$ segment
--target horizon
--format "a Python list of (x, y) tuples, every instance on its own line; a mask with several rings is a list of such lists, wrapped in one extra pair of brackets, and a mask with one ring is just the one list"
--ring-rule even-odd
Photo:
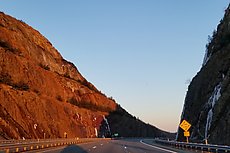
[(119, 104), (130, 113), (145, 122), (165, 131), (176, 132), (178, 127), (186, 93), (188, 84), (201, 68), (205, 52), (205, 46), (208, 42), (208, 35), (211, 35), (223, 17), (225, 8), (227, 7), (229, 2), (225, 1), (218, 1), (186, 2), (180, 1), (180, 5), (166, 1), (158, 2), (147, 1), (145, 4), (137, 1), (123, 1), (109, 2), (103, 1), (87, 3), (88, 2), (77, 2), (71, 1), (71, 3), (59, 2), (55, 5), (51, 2), (29, 2), (25, 1), (17, 2), (4, 2), (0, 7), (1, 11), (18, 19), (23, 21), (37, 30), (49, 40), (65, 59), (74, 63), (82, 75), (90, 82), (109, 97), (113, 97), (116, 101)]

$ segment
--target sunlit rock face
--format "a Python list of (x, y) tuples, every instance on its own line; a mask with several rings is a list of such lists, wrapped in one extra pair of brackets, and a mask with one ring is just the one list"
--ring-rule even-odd
[[(213, 36), (209, 38), (206, 52), (201, 70), (197, 74), (193, 79), (188, 89), (184, 104), (184, 108), (181, 116), (181, 120), (185, 119), (193, 125), (190, 130), (191, 134), (190, 141), (199, 142), (203, 142), (207, 139), (208, 143), (221, 144), (226, 144), (230, 145), (230, 11), (229, 7), (225, 10), (225, 15), (218, 26), (216, 31), (213, 32)], [(179, 140), (185, 141), (185, 137), (183, 135), (183, 131), (179, 128), (177, 138)]]
[(2, 137), (7, 138), (56, 138), (63, 137), (65, 132), (70, 137), (96, 137), (95, 128), (100, 130), (100, 123), (109, 112), (115, 110), (117, 105), (113, 100), (108, 98), (100, 92), (80, 74), (75, 66), (71, 63), (65, 60), (46, 38), (45, 38), (37, 31), (23, 22), (15, 19), (0, 12), (0, 101), (1, 99), (0, 108), (0, 133)]
[[(118, 112), (118, 108), (122, 108), (116, 104), (114, 99), (107, 97), (102, 93), (93, 85), (84, 78), (73, 64), (63, 59), (59, 52), (52, 46), (52, 44), (37, 31), (23, 22), (2, 13), (0, 13), (0, 138), (12, 138), (16, 139), (29, 138), (58, 138), (67, 137), (71, 138), (78, 137), (109, 137), (116, 132), (120, 132), (119, 136), (126, 134), (127, 137), (137, 136), (136, 133), (141, 133), (140, 130), (145, 131), (147, 126), (150, 134), (139, 134), (138, 136), (158, 136), (166, 137), (168, 133), (162, 131), (153, 126), (148, 125), (135, 119), (123, 109), (119, 111), (119, 115), (114, 118), (113, 112)], [(138, 127), (143, 126), (137, 131), (128, 127)], [(115, 118), (119, 121), (114, 122)], [(115, 126), (118, 124), (124, 126)]]

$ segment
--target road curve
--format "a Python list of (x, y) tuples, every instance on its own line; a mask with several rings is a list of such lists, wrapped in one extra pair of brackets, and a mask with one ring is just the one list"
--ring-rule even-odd
[[(39, 150), (39, 152), (44, 153), (168, 153), (185, 152), (183, 151), (178, 151), (174, 149), (167, 148), (167, 149), (157, 146), (152, 145), (149, 144), (144, 141), (137, 139), (123, 139), (121, 140), (109, 140), (99, 141), (87, 143), (80, 144), (67, 146), (63, 146), (58, 148), (51, 148), (44, 150)], [(30, 151), (27, 153), (34, 153), (37, 151)]]

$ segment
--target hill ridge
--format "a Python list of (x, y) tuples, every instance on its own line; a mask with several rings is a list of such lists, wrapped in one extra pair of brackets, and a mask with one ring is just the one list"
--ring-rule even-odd
[[(57, 138), (64, 137), (63, 133), (67, 133), (69, 137), (99, 137), (110, 136), (116, 132), (121, 136), (132, 137), (150, 136), (154, 137), (158, 136), (165, 137), (171, 134), (162, 131), (137, 119), (128, 113), (112, 99), (103, 94), (92, 84), (85, 79), (80, 73), (74, 64), (64, 59), (61, 55), (44, 36), (25, 23), (1, 12), (0, 15), (0, 95), (1, 102), (0, 109), (0, 135), (5, 138), (12, 138), (16, 139), (29, 138)], [(109, 124), (111, 131), (108, 131), (107, 125)], [(126, 126), (119, 126), (125, 124)]]

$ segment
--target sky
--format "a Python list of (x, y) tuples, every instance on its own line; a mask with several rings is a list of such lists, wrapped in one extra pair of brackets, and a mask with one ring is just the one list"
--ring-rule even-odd
[(109, 97), (113, 97), (116, 101), (130, 113), (144, 121), (166, 131), (175, 132), (178, 127), (186, 93), (189, 83), (200, 69), (202, 65), (205, 49), (208, 39), (223, 17), (224, 11), (229, 4), (229, 0), (196, 0), (192, 1), (184, 0), (69, 0), (49, 1), (45, 0), (33, 1), (29, 0), (11, 1), (0, 1), (0, 11), (5, 13), (25, 22), (37, 30), (45, 36), (61, 54), (64, 58), (75, 64), (83, 76)]

